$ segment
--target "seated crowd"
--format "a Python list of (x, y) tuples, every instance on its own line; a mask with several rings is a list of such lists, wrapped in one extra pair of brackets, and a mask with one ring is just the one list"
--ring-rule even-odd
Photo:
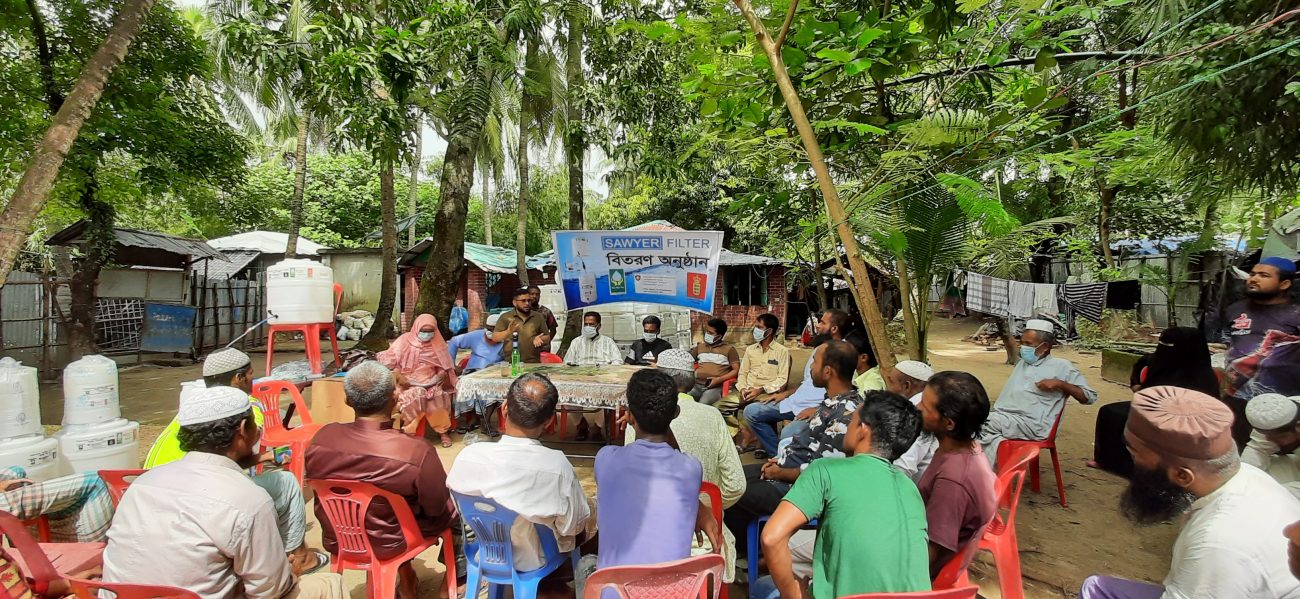
[[(515, 570), (539, 570), (557, 553), (580, 558), (547, 574), (540, 589), (546, 596), (582, 596), (587, 578), (601, 568), (669, 562), (712, 551), (725, 557), (724, 581), (743, 581), (745, 569), (767, 570), (748, 591), (753, 599), (833, 599), (856, 594), (928, 591), (944, 569), (965, 568), (963, 548), (978, 542), (997, 512), (996, 483), (1003, 441), (1046, 439), (1069, 399), (1092, 404), (1099, 397), (1071, 362), (1052, 356), (1053, 327), (1045, 321), (1030, 321), (1020, 347), (1020, 359), (994, 404), (976, 376), (906, 360), (882, 375), (870, 345), (842, 310), (822, 315), (801, 384), (791, 385), (791, 358), (777, 317), (764, 313), (753, 322), (753, 342), (741, 351), (724, 341), (726, 322), (708, 320), (701, 344), (678, 350), (659, 337), (659, 319), (643, 321), (644, 336), (626, 354), (602, 334), (599, 314), (584, 314), (583, 332), (563, 358), (573, 364), (642, 364), (626, 383), (627, 414), (607, 432), (625, 427), (621, 446), (607, 445), (594, 456), (595, 495), (588, 495), (568, 457), (540, 441), (561, 400), (555, 384), (540, 372), (517, 376), (500, 405), (463, 405), (455, 393), (457, 377), (508, 359), (516, 338), (524, 361), (540, 362), (556, 330), (555, 321), (525, 288), (514, 296), (514, 308), (485, 331), (471, 331), (444, 343), (435, 319), (425, 314), (379, 359), (351, 367), (343, 384), (355, 421), (324, 425), (304, 455), (306, 478), (363, 481), (404, 499), (425, 539), (453, 530), (459, 555), (476, 540), (461, 533), (460, 511), (488, 503), (515, 514), (508, 541)], [(274, 462), (272, 451), (260, 445), (262, 408), (251, 396), (252, 363), (242, 352), (223, 349), (204, 363), (206, 389), (188, 395), (114, 513), (101, 481), (85, 475), (34, 485), (0, 486), (0, 507), (26, 520), (46, 513), (61, 539), (105, 540), (104, 580), (185, 587), (205, 598), (342, 597), (341, 577), (322, 571), (340, 545), (329, 516), (317, 502), (324, 552), (307, 548), (305, 504), (298, 482), (284, 471), (257, 468)], [(1233, 413), (1215, 397), (1167, 382), (1137, 392), (1122, 430), (1133, 470), (1120, 510), (1137, 524), (1164, 522), (1187, 512), (1163, 586), (1100, 576), (1085, 581), (1084, 598), (1229, 597), (1300, 597), (1300, 582), (1288, 572), (1284, 525), (1300, 520), (1295, 449), (1300, 446), (1300, 398), (1260, 395), (1246, 409), (1256, 432), (1240, 457), (1232, 437)], [(471, 413), (499, 440), (466, 445), (446, 469), (434, 445), (411, 432), (423, 420), (446, 446), (451, 425)], [(378, 500), (364, 516), (371, 546), (380, 559), (400, 555), (407, 549), (391, 504)], [(398, 571), (397, 597), (419, 597), (417, 569), (408, 561)], [(724, 521), (717, 522), (703, 484), (719, 488)], [(767, 518), (757, 548), (745, 542), (752, 522)], [(456, 349), (469, 350), (468, 363), (456, 366)], [(743, 466), (741, 455), (752, 450), (759, 461)], [(491, 429), (499, 407), (505, 425)]]

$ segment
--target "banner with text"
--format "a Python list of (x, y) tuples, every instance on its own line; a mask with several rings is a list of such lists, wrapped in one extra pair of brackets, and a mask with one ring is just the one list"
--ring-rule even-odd
[(718, 231), (558, 231), (552, 233), (557, 263), (557, 273), (568, 310), (616, 302), (639, 302), (676, 305), (712, 314), (723, 233)]

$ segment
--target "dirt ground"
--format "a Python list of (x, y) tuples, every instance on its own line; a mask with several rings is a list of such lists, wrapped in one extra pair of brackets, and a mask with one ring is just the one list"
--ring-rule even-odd
[[(1126, 386), (1100, 380), (1100, 353), (1060, 348), (1054, 354), (1073, 361), (1101, 396), (1100, 404), (1086, 407), (1071, 401), (1057, 438), (1069, 507), (1063, 509), (1057, 502), (1049, 459), (1044, 452), (1041, 462), (1043, 495), (1027, 490), (1021, 499), (1016, 525), (1026, 587), (1025, 597), (1032, 599), (1075, 597), (1083, 579), (1096, 572), (1158, 582), (1167, 570), (1176, 527), (1170, 524), (1139, 529), (1124, 519), (1117, 510), (1117, 499), (1124, 484), (1118, 477), (1084, 466), (1091, 453), (1095, 416), (1099, 405), (1132, 398)], [(123, 417), (141, 422), (141, 458), (159, 432), (175, 414), (181, 381), (199, 379), (200, 367), (168, 367), (147, 365), (123, 368), (120, 375)], [(951, 320), (936, 319), (930, 334), (931, 361), (936, 370), (963, 370), (975, 374), (985, 385), (991, 398), (995, 399), (1012, 367), (1004, 364), (1005, 354), (999, 347), (996, 351), (960, 340), (979, 325), (967, 319)], [(983, 552), (971, 572), (984, 597), (1001, 598), (992, 559)], [(435, 549), (417, 559), (423, 590), (436, 593), (442, 577)], [(62, 421), (62, 397), (59, 385), (42, 385), (42, 420), (48, 424)], [(364, 574), (350, 571), (344, 579), (352, 597), (364, 598)], [(588, 492), (595, 493), (590, 460), (575, 457), (574, 462)], [(449, 468), (462, 447), (458, 437), (456, 447), (437, 450)], [(551, 444), (573, 454), (593, 454), (591, 445)], [(319, 547), (319, 528), (313, 521), (307, 538), (310, 545)], [(276, 363), (303, 358), (301, 354), (277, 354)], [(261, 373), (264, 356), (253, 354), (255, 368)], [(797, 360), (806, 360), (807, 350), (794, 352)], [(742, 597), (743, 588), (732, 587), (732, 597)]]

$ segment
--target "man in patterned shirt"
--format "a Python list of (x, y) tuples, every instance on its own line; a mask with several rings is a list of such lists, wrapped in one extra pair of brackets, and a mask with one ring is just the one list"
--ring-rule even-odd
[[(746, 554), (745, 542), (747, 526), (755, 518), (772, 514), (803, 469), (814, 460), (823, 457), (844, 457), (843, 444), (849, 421), (864, 399), (852, 385), (858, 358), (856, 350), (847, 342), (835, 340), (825, 343), (814, 350), (810, 374), (816, 386), (825, 390), (826, 396), (809, 422), (809, 427), (795, 436), (787, 446), (778, 451), (778, 456), (764, 463), (745, 466), (747, 487), (740, 501), (725, 512), (725, 523), (738, 540), (738, 554)], [(867, 394), (866, 401), (871, 401), (876, 394), (888, 392), (875, 391)]]

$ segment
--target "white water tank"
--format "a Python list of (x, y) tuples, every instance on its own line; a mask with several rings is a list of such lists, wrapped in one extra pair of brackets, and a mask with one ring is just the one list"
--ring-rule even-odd
[(112, 359), (99, 355), (88, 355), (68, 365), (63, 372), (64, 404), (63, 426), (86, 425), (100, 423), (120, 418), (119, 387), (117, 365)]
[(24, 366), (13, 358), (5, 357), (0, 360), (0, 439), (5, 439), (42, 433), (40, 416), (39, 393), (37, 372), (36, 368)]
[(57, 440), (37, 434), (0, 441), (0, 467), (20, 467), (26, 471), (26, 477), (37, 482), (41, 482), (53, 479), (65, 474), (61, 469)]
[(59, 460), (62, 470), (69, 473), (96, 471), (103, 469), (138, 469), (140, 463), (138, 451), (138, 423), (120, 418), (99, 424), (65, 426), (53, 436), (59, 443)]
[(287, 259), (269, 267), (266, 272), (267, 310), (274, 315), (270, 324), (291, 324), (334, 323), (334, 302), (332, 269), (318, 262), (302, 259)]

